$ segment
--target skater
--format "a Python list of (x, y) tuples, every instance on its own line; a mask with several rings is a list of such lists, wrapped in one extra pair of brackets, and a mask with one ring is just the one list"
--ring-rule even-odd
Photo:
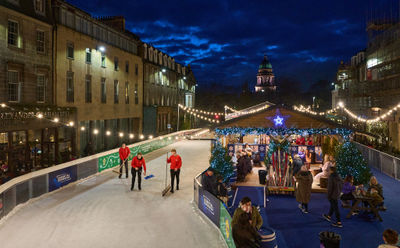
[(168, 163), (172, 164), (170, 166), (171, 184), (171, 188), (170, 192), (173, 193), (174, 193), (174, 180), (176, 177), (176, 190), (179, 190), (179, 180), (180, 170), (182, 165), (182, 161), (180, 156), (176, 153), (176, 149), (172, 149), (171, 151), (172, 155), (167, 159), (167, 163)]
[(343, 227), (340, 218), (340, 214), (338, 206), (338, 200), (340, 196), (340, 194), (342, 190), (342, 185), (343, 183), (341, 178), (337, 172), (337, 171), (336, 167), (330, 167), (330, 175), (328, 179), (328, 199), (330, 203), (330, 207), (329, 214), (323, 214), (323, 216), (327, 221), (331, 222), (331, 216), (332, 216), (334, 212), (336, 216), (336, 222), (332, 223), (332, 226), (339, 227)]
[(132, 183), (131, 187), (131, 191), (133, 191), (134, 186), (135, 182), (136, 174), (138, 175), (138, 189), (141, 190), (141, 178), (142, 168), (144, 171), (144, 176), (146, 176), (146, 165), (145, 160), (142, 155), (143, 154), (139, 152), (133, 159), (131, 163)]
[(301, 168), (300, 172), (296, 174), (296, 180), (298, 183), (298, 185), (296, 189), (296, 200), (300, 203), (299, 207), (302, 212), (307, 214), (308, 212), (308, 204), (310, 200), (311, 194), (311, 190), (312, 186), (313, 178), (310, 172), (304, 164)]
[(128, 178), (128, 159), (130, 154), (130, 150), (126, 145), (124, 142), (119, 150), (120, 164), (119, 178), (121, 178), (122, 174), (122, 170), (123, 166), (125, 166), (126, 178)]

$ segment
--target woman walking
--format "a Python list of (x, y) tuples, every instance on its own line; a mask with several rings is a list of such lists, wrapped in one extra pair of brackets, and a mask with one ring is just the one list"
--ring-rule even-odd
[(296, 174), (296, 180), (298, 183), (298, 185), (296, 189), (296, 200), (300, 203), (299, 206), (303, 213), (308, 213), (308, 204), (310, 200), (311, 194), (311, 190), (312, 186), (313, 178), (311, 174), (307, 169), (307, 167), (303, 165), (301, 168), (300, 172)]

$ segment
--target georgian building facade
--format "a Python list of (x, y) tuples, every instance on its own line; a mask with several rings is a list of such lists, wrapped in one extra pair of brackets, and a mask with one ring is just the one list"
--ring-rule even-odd
[(57, 106), (73, 107), (77, 109), (76, 131), (77, 135), (77, 146), (82, 156), (92, 148), (95, 153), (119, 146), (122, 142), (131, 143), (142, 134), (143, 70), (142, 60), (138, 53), (139, 38), (125, 29), (125, 21), (123, 17), (107, 17), (95, 19), (85, 12), (63, 1), (53, 1), (54, 16), (57, 26), (54, 51), (55, 56), (55, 82), (56, 102)]
[[(149, 44), (143, 43), (141, 55), (143, 59), (144, 77), (144, 92), (143, 112), (144, 130), (144, 134), (151, 134), (160, 135), (177, 130), (178, 110), (178, 103), (188, 107), (194, 107), (195, 99), (195, 94), (196, 80), (190, 66), (185, 67), (180, 64), (175, 62), (175, 59), (160, 51)], [(181, 125), (190, 119), (185, 119), (184, 114), (179, 115)]]

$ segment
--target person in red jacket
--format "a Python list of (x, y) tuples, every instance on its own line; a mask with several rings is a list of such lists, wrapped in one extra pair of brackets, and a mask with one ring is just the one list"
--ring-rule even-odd
[(180, 156), (177, 154), (175, 149), (172, 149), (171, 151), (172, 155), (167, 159), (167, 163), (170, 163), (171, 185), (171, 193), (174, 193), (174, 180), (176, 177), (176, 190), (179, 190), (179, 180), (180, 170), (182, 165), (182, 161)]
[(132, 180), (131, 191), (133, 190), (135, 182), (136, 174), (138, 175), (138, 189), (141, 190), (141, 178), (142, 168), (144, 171), (144, 175), (146, 175), (146, 167), (145, 160), (142, 155), (143, 154), (139, 152), (133, 159), (131, 163), (132, 168), (131, 170), (132, 176)]
[(127, 144), (123, 143), (121, 148), (119, 149), (120, 165), (119, 178), (121, 178), (122, 174), (122, 170), (123, 166), (125, 166), (126, 178), (128, 178), (128, 160), (130, 153), (130, 149), (125, 145)]

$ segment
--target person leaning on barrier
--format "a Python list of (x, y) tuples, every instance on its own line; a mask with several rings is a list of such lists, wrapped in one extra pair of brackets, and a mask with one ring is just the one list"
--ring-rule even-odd
[(246, 213), (247, 215), (251, 225), (257, 230), (259, 230), (263, 224), (263, 220), (257, 207), (253, 206), (252, 207), (251, 200), (249, 197), (244, 197), (240, 202), (239, 206), (235, 211), (232, 220), (232, 226), (238, 222), (239, 217), (242, 213)]
[(262, 240), (261, 236), (252, 225), (251, 222), (248, 217), (247, 213), (243, 212), (237, 216), (237, 221), (234, 223), (232, 223), (232, 234), (234, 242), (237, 248), (256, 248), (261, 247), (261, 240)]
[(216, 196), (217, 196), (217, 180), (214, 174), (214, 171), (210, 168), (208, 168), (207, 171), (206, 171), (203, 173), (201, 181), (202, 187), (205, 190)]

